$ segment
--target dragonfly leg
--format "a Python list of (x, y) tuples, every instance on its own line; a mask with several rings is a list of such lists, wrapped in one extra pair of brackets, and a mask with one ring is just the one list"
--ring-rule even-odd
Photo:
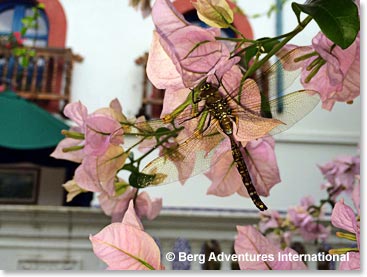
[(178, 124), (180, 124), (180, 125), (187, 121), (191, 120), (198, 117), (203, 113), (204, 109), (201, 110), (197, 113), (191, 117), (185, 119), (179, 122)]

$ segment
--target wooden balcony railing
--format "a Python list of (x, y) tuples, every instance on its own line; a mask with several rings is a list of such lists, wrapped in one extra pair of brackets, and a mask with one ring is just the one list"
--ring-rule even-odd
[(64, 107), (70, 100), (73, 65), (74, 62), (80, 62), (84, 59), (79, 55), (75, 55), (70, 48), (53, 48), (49, 47), (41, 48), (33, 48), (25, 47), (26, 49), (33, 50), (34, 55), (29, 58), (29, 62), (26, 67), (21, 62), (19, 57), (14, 56), (11, 50), (4, 47), (0, 47), (0, 79), (2, 83), (10, 84), (13, 90), (17, 92), (21, 97), (39, 102), (50, 100), (62, 102)]

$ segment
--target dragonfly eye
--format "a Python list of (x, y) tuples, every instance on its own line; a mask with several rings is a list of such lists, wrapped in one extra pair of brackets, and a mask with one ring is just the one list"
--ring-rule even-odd
[(200, 90), (203, 91), (208, 90), (212, 87), (211, 86), (209, 83), (205, 83), (205, 85), (204, 83)]

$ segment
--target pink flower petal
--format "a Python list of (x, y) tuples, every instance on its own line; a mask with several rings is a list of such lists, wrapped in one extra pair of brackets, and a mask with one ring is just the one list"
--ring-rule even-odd
[(184, 27), (189, 25), (189, 24), (180, 13), (178, 13), (169, 0), (156, 0), (152, 8), (152, 17), (158, 31), (158, 32), (163, 33), (168, 36), (173, 32)]
[(139, 194), (136, 200), (135, 204), (137, 209), (137, 213), (139, 217), (140, 218), (145, 217), (149, 220), (152, 220), (158, 216), (162, 207), (162, 200), (161, 198), (152, 200), (147, 192), (143, 191), (143, 192)]
[(181, 76), (172, 61), (162, 47), (160, 42), (159, 37), (154, 31), (152, 44), (149, 53), (146, 71), (149, 79), (153, 84), (156, 87), (160, 89), (171, 89), (174, 91), (184, 87)]
[(114, 119), (107, 117), (103, 115), (93, 115), (88, 117), (85, 121), (86, 128), (85, 137), (85, 146), (84, 150), (87, 155), (92, 155), (99, 156), (104, 154), (108, 148), (111, 143), (118, 145), (123, 143), (123, 130), (119, 122)]
[(341, 261), (339, 265), (339, 270), (360, 270), (360, 253), (358, 252), (348, 252), (349, 260), (347, 261)]
[(82, 146), (84, 143), (84, 141), (74, 139), (70, 138), (66, 138), (62, 140), (61, 140), (55, 149), (51, 154), (50, 156), (59, 159), (69, 160), (77, 163), (81, 163), (83, 158), (84, 158), (85, 154), (82, 149), (80, 150), (67, 152), (63, 152), (63, 149), (75, 146)]
[(123, 194), (117, 197), (115, 196), (111, 196), (105, 192), (102, 192), (98, 197), (99, 203), (102, 209), (106, 215), (111, 216), (111, 221), (114, 222), (121, 222), (124, 215), (128, 208), (129, 203), (131, 199), (133, 199), (136, 192), (136, 188), (129, 187)]
[(275, 140), (271, 137), (266, 137), (268, 138), (259, 139), (256, 141), (250, 141), (246, 146), (250, 156), (245, 155), (245, 160), (254, 183), (256, 185), (257, 191), (260, 195), (268, 196), (271, 188), (278, 183), (280, 183), (280, 176), (274, 149)]
[(94, 156), (88, 156), (84, 158), (82, 163), (76, 170), (74, 179), (80, 187), (86, 190), (96, 192), (101, 192), (105, 191), (107, 193), (111, 196), (113, 196), (115, 192), (114, 182), (117, 171), (123, 166), (128, 155), (128, 153), (125, 153), (120, 146), (116, 146), (110, 145), (103, 156), (98, 157)]
[[(279, 172), (273, 147), (274, 147), (274, 141), (271, 137), (249, 142), (246, 147), (252, 157), (250, 158), (244, 155), (253, 183), (259, 195), (268, 196), (271, 188), (276, 184), (280, 182)], [(229, 140), (225, 140), (217, 149), (212, 159), (214, 163), (205, 175), (212, 180), (212, 184), (208, 189), (207, 194), (211, 194), (224, 197), (231, 195), (236, 192), (245, 197), (249, 197), (248, 193), (244, 186), (241, 178), (234, 163), (232, 154), (230, 149)]]
[(139, 218), (135, 212), (133, 200), (130, 200), (128, 208), (123, 218), (122, 223), (128, 225), (129, 225), (141, 230), (144, 230), (143, 226)]
[(138, 224), (138, 220), (135, 214), (133, 206), (131, 205), (124, 217), (123, 223), (112, 223), (95, 235), (90, 237), (92, 244), (94, 253), (107, 264), (110, 270), (138, 270), (161, 269), (160, 255), (160, 251), (153, 238), (142, 230), (142, 226)]
[(66, 106), (64, 110), (64, 115), (72, 120), (76, 123), (81, 127), (83, 126), (88, 114), (87, 108), (79, 101), (79, 102), (70, 103), (67, 105)]
[(246, 270), (250, 269), (255, 270), (290, 270), (295, 269), (293, 270), (307, 269), (304, 263), (299, 261), (292, 261), (294, 262), (279, 260), (279, 254), (287, 254), (291, 253), (293, 255), (297, 253), (291, 249), (282, 250), (275, 246), (252, 226), (237, 226), (238, 235), (237, 236), (234, 247), (237, 255), (242, 254), (252, 255), (253, 257), (251, 260), (239, 261), (239, 265), (242, 270)]
[(341, 229), (347, 230), (347, 231), (355, 234), (356, 232), (356, 217), (353, 211), (349, 206), (345, 205), (343, 199), (342, 199), (336, 203), (333, 209), (331, 217), (331, 221), (334, 226)]
[(358, 177), (356, 177), (358, 183), (355, 186), (352, 193), (352, 197), (353, 203), (359, 215), (360, 213), (360, 177), (358, 174)]

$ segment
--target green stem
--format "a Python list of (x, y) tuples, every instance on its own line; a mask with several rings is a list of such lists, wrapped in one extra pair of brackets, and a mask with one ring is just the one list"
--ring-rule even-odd
[(243, 42), (244, 40), (250, 42), (257, 42), (254, 40), (250, 40), (242, 38), (235, 38), (219, 37), (215, 37), (216, 40), (233, 41), (231, 42)]
[(67, 137), (70, 138), (72, 138), (78, 140), (84, 140), (85, 138), (84, 134), (82, 133), (76, 132), (74, 131), (62, 130), (61, 133), (62, 134)]
[[(170, 138), (171, 140), (171, 136), (168, 136), (166, 137), (157, 143), (155, 147), (151, 149), (143, 155), (134, 161), (139, 165), (140, 165), (141, 160), (142, 160), (151, 153), (158, 147), (162, 145), (164, 143), (169, 141)], [(177, 127), (177, 132), (179, 132), (185, 128), (183, 127), (179, 127), (178, 129)]]
[(129, 153), (132, 149), (141, 143), (147, 138), (145, 137), (143, 137), (143, 138), (138, 141), (138, 142), (134, 144), (125, 151), (125, 152)]
[(344, 238), (348, 240), (355, 241), (357, 240), (356, 235), (351, 233), (337, 232), (336, 231), (336, 236), (340, 238)]
[(359, 249), (357, 248), (340, 248), (338, 249), (331, 249), (329, 250), (329, 254), (344, 254), (348, 252), (359, 252)]
[(84, 145), (76, 145), (78, 146), (73, 146), (65, 148), (62, 149), (62, 152), (67, 153), (67, 152), (71, 152), (80, 150), (84, 148)]
[(233, 26), (234, 25), (229, 24), (228, 28), (232, 30), (234, 32), (239, 36), (240, 36), (244, 39), (246, 39), (246, 37), (237, 29)]
[(247, 79), (250, 76), (257, 70), (261, 67), (277, 52), (288, 42), (293, 38), (300, 32), (302, 31), (309, 22), (311, 22), (312, 18), (311, 16), (307, 16), (293, 31), (289, 33), (287, 37), (286, 37), (280, 42), (262, 59), (258, 62), (252, 65), (249, 69), (244, 75), (242, 79), (243, 80)]

